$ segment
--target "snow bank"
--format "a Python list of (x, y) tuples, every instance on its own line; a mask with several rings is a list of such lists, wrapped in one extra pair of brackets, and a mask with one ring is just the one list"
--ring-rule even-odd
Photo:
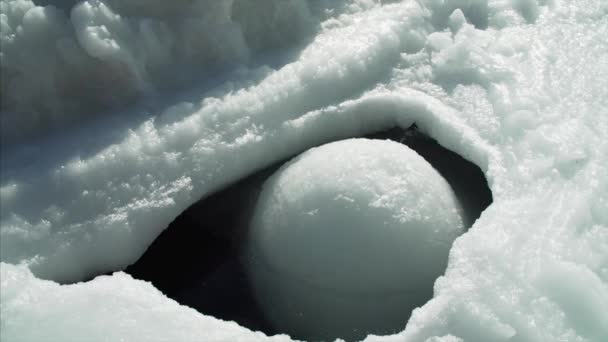
[[(1, 313), (3, 317), (10, 317), (10, 321), (2, 320), (2, 339), (6, 341), (119, 341), (123, 340), (152, 341), (193, 341), (197, 340), (212, 341), (290, 341), (286, 335), (269, 338), (260, 333), (252, 333), (232, 322), (224, 322), (205, 316), (166, 297), (148, 283), (134, 279), (124, 273), (116, 273), (111, 276), (101, 276), (87, 283), (61, 286), (53, 282), (36, 279), (28, 270), (2, 263), (2, 277), (0, 297), (2, 302)], [(58, 311), (49, 316), (49, 307)], [(137, 331), (137, 336), (133, 338), (133, 331)], [(214, 331), (218, 326), (222, 326), (221, 330)], [(29, 308), (26, 312), (22, 311), (25, 306)]]
[(77, 3), (73, 6), (36, 6), (33, 0), (2, 0), (1, 35), (2, 71), (2, 135), (5, 142), (46, 133), (50, 130), (56, 130), (72, 122), (79, 122), (95, 114), (129, 104), (141, 98), (206, 77), (214, 77), (217, 69), (230, 69), (248, 62), (260, 52), (267, 53), (275, 48), (293, 45), (315, 31), (319, 18), (313, 16), (305, 1), (264, 0), (255, 2), (239, 0), (219, 1), (196, 0), (166, 1), (150, 1), (88, 0)]
[[(262, 80), (247, 88), (218, 87), (217, 91), (192, 97), (136, 123), (129, 121), (71, 130), (58, 140), (16, 147), (2, 154), (0, 244), (2, 287), (2, 340), (28, 340), (28, 333), (63, 340), (64, 325), (44, 325), (38, 315), (57, 318), (57, 322), (78, 322), (88, 339), (101, 339), (113, 328), (134, 340), (173, 340), (181, 329), (183, 340), (212, 339), (234, 330), (245, 341), (259, 336), (174, 305), (151, 288), (120, 274), (83, 284), (62, 286), (43, 280), (76, 281), (101, 272), (120, 269), (135, 261), (174, 217), (199, 198), (256, 169), (319, 144), (398, 125), (407, 127), (414, 122), (445, 146), (479, 165), (488, 177), (494, 201), (472, 228), (454, 243), (445, 275), (435, 283), (434, 298), (415, 312), (402, 333), (368, 340), (408, 341), (509, 340), (536, 341), (603, 341), (608, 335), (608, 46), (608, 7), (603, 0), (515, 1), (343, 1), (327, 1), (337, 8), (327, 13), (311, 43), (288, 64), (276, 70), (266, 69)], [(136, 19), (122, 22), (119, 10), (99, 2), (82, 3), (68, 14), (62, 10), (32, 9), (30, 1), (1, 1), (3, 103), (43, 104), (44, 120), (54, 120), (49, 100), (61, 106), (80, 108), (69, 93), (86, 94), (87, 82), (73, 81), (64, 93), (56, 93), (48, 74), (57, 69), (66, 80), (82, 74), (77, 67), (57, 66), (59, 52), (49, 53), (48, 65), (32, 59), (53, 40), (46, 35), (68, 36), (67, 43), (91, 59), (80, 40), (92, 39), (86, 47), (103, 60), (98, 67), (82, 66), (106, 76), (114, 86), (102, 96), (122, 97), (164, 78), (148, 76), (148, 63), (138, 59), (139, 48), (121, 46), (123, 40), (146, 42), (143, 38), (128, 38), (147, 27)], [(171, 310), (171, 320), (193, 322), (186, 327), (146, 326), (143, 322), (154, 321), (154, 312), (125, 305), (118, 322), (112, 300), (136, 303), (139, 297), (151, 296)], [(99, 303), (68, 309), (65, 301), (96, 292), (99, 284), (141, 287), (141, 291), (107, 293)], [(31, 127), (44, 127), (33, 114), (12, 115), (13, 107), (3, 107), (2, 128), (26, 134)], [(219, 27), (230, 26), (216, 2), (199, 2)], [(149, 54), (164, 63), (179, 63), (181, 54), (164, 57), (165, 48)], [(107, 319), (84, 320), (95, 312), (107, 312)], [(58, 301), (35, 307), (32, 300), (48, 298)], [(30, 38), (10, 40), (9, 28), (21, 34)], [(151, 7), (147, 16), (173, 11)], [(92, 29), (75, 33), (76, 22)], [(164, 18), (148, 29), (160, 32)], [(12, 71), (29, 79), (20, 85)], [(127, 83), (112, 80), (116, 75), (130, 79)], [(131, 322), (137, 329), (126, 329), (123, 322)], [(144, 327), (155, 333), (138, 335)], [(33, 93), (47, 100), (33, 100)], [(16, 24), (31, 21), (33, 27)], [(201, 27), (197, 36), (206, 37)], [(145, 37), (162, 37), (159, 32)], [(172, 38), (178, 31), (166, 31)]]

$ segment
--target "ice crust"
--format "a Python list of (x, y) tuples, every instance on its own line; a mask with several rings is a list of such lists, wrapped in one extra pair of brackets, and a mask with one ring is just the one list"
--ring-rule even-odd
[[(1, 340), (6, 341), (69, 341), (123, 339), (143, 341), (194, 340), (266, 340), (265, 336), (199, 314), (168, 299), (151, 286), (119, 272), (84, 284), (62, 285), (49, 281), (74, 282), (105, 271), (118, 270), (135, 261), (173, 218), (198, 199), (261, 167), (319, 144), (413, 122), (445, 146), (482, 167), (495, 199), (470, 230), (453, 243), (446, 272), (434, 285), (434, 298), (414, 313), (400, 335), (367, 338), (373, 341), (605, 341), (608, 336), (608, 39), (608, 3), (603, 0), (522, 0), (316, 1), (291, 1), (288, 13), (303, 20), (294, 36), (313, 36), (283, 67), (225, 67), (236, 72), (208, 93), (191, 95), (162, 111), (120, 113), (134, 120), (107, 120), (62, 130), (62, 136), (18, 145), (2, 152), (0, 198)], [(258, 20), (257, 5), (229, 17), (225, 14), (248, 2), (185, 1), (145, 4), (141, 1), (109, 2), (87, 1), (68, 10), (38, 7), (25, 0), (1, 0), (2, 135), (21, 131), (29, 140), (44, 134), (52, 121), (60, 125), (95, 113), (99, 108), (170, 80), (179, 83), (183, 56), (176, 52), (166, 56), (164, 33), (188, 47), (187, 37), (204, 42), (186, 65), (186, 75), (205, 74), (214, 58), (224, 63), (259, 50), (283, 49), (291, 38), (273, 38), (282, 21)], [(190, 15), (197, 17), (187, 30), (162, 29), (167, 16), (176, 16), (181, 24)], [(112, 84), (106, 88), (86, 98), (88, 84)], [(180, 10), (186, 2), (201, 12)]]

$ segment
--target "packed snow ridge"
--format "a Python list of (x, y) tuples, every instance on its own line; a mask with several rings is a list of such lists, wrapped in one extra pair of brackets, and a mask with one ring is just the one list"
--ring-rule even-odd
[[(445, 273), (434, 284), (434, 298), (416, 310), (397, 335), (366, 337), (370, 341), (605, 341), (608, 337), (608, 36), (608, 3), (603, 0), (453, 0), (384, 1), (362, 0), (253, 1), (108, 1), (57, 2), (57, 7), (25, 0), (1, 0), (2, 139), (12, 143), (2, 149), (0, 197), (1, 321), (0, 337), (4, 341), (38, 341), (127, 340), (150, 341), (291, 340), (285, 335), (269, 337), (178, 305), (150, 285), (119, 272), (84, 283), (59, 285), (125, 267), (135, 261), (178, 214), (197, 200), (269, 164), (321, 144), (397, 126), (408, 127), (413, 123), (446, 147), (478, 165), (488, 178), (494, 201), (470, 229), (453, 243)], [(144, 109), (126, 106), (146, 96), (159, 98), (182, 86), (193, 90)]]

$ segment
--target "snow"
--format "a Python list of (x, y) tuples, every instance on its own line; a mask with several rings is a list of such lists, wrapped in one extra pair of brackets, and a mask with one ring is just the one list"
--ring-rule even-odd
[(47, 7), (35, 6), (36, 0), (2, 0), (2, 63), (3, 73), (2, 134), (4, 142), (20, 141), (50, 130), (59, 130), (68, 123), (80, 123), (93, 116), (108, 115), (108, 112), (146, 97), (153, 97), (160, 92), (191, 85), (196, 78), (215, 77), (213, 71), (249, 62), (265, 50), (299, 41), (312, 33), (319, 18), (311, 13), (306, 2), (290, 0), (262, 0), (251, 6), (248, 1), (177, 1), (168, 6), (162, 1), (79, 1), (71, 8), (61, 1), (50, 1)]
[[(211, 317), (203, 316), (193, 309), (183, 306), (168, 298), (148, 283), (134, 279), (124, 273), (117, 273), (111, 276), (101, 276), (89, 282), (62, 286), (54, 282), (37, 279), (26, 269), (3, 263), (1, 291), (3, 323), (2, 330), (3, 340), (16, 341), (72, 341), (77, 342), (94, 340), (113, 341), (192, 341), (196, 340), (215, 341), (290, 341), (286, 335), (269, 338), (260, 333), (252, 333), (232, 322), (223, 322)], [(133, 338), (133, 331), (137, 330), (137, 338)], [(20, 284), (18, 289), (11, 286), (16, 283)], [(53, 314), (49, 315), (49, 308), (54, 308)], [(221, 330), (212, 331), (220, 326)], [(158, 331), (164, 331), (160, 336)], [(22, 309), (28, 307), (27, 312)], [(75, 314), (79, 312), (87, 314)]]
[(350, 340), (363, 338), (371, 332), (380, 333), (402, 328), (404, 317), (430, 297), (434, 280), (444, 272), (450, 247), (454, 239), (464, 231), (462, 208), (449, 184), (432, 166), (413, 150), (397, 142), (365, 139), (350, 139), (331, 143), (309, 150), (286, 164), (266, 181), (254, 212), (250, 234), (247, 260), (252, 260), (249, 273), (262, 307), (277, 328), (294, 336), (315, 340), (332, 340), (338, 337)]
[[(302, 18), (302, 30), (274, 29), (278, 22), (256, 19), (255, 6), (237, 15), (225, 15), (246, 1), (187, 1), (199, 11), (185, 11), (162, 2), (120, 1), (85, 1), (70, 10), (35, 7), (30, 0), (1, 0), (2, 136), (14, 144), (2, 147), (0, 198), (1, 322), (1, 340), (105, 340), (109, 331), (129, 340), (261, 340), (265, 337), (178, 306), (148, 285), (120, 273), (79, 284), (59, 285), (52, 281), (75, 282), (103, 272), (119, 270), (134, 262), (174, 217), (203, 196), (264, 166), (321, 144), (415, 122), (425, 132), (483, 169), (495, 200), (468, 231), (453, 242), (446, 273), (435, 282), (433, 299), (414, 311), (403, 332), (389, 336), (369, 336), (368, 341), (604, 341), (608, 335), (608, 4), (603, 0), (560, 0), (518, 1), (468, 0), (438, 1), (309, 0), (306, 8), (291, 0), (293, 17)], [(123, 106), (149, 90), (161, 98), (164, 84), (188, 85), (209, 71), (223, 69), (225, 78), (204, 77), (211, 85), (157, 105), (138, 109)], [(261, 53), (271, 49), (288, 52), (277, 64)], [(269, 32), (293, 32), (298, 38), (279, 39)], [(269, 65), (241, 60), (248, 53)], [(103, 108), (121, 108), (112, 115), (101, 115)], [(172, 55), (163, 55), (173, 40)], [(227, 64), (215, 68), (214, 58)], [(194, 48), (192, 38), (202, 43)]]

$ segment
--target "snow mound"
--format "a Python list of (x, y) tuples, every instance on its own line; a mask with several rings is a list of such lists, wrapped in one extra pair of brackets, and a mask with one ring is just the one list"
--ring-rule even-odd
[[(0, 300), (2, 304), (0, 314), (4, 317), (10, 317), (10, 324), (6, 324), (3, 317), (2, 341), (62, 341), (66, 342), (99, 341), (208, 341), (213, 342), (243, 340), (241, 336), (247, 336), (246, 341), (269, 341), (268, 337), (260, 333), (254, 334), (234, 323), (223, 322), (211, 317), (204, 317), (193, 309), (183, 306), (168, 298), (148, 283), (134, 279), (127, 274), (119, 272), (109, 276), (101, 276), (89, 282), (62, 286), (54, 282), (37, 280), (27, 269), (3, 263), (1, 270)], [(278, 342), (291, 340), (285, 336), (279, 336), (269, 339)], [(222, 331), (209, 334), (217, 325), (223, 325)], [(52, 315), (48, 315), (50, 307), (57, 311)], [(99, 329), (99, 323), (112, 329)], [(32, 328), (32, 322), (36, 322), (36, 328)], [(135, 329), (137, 336), (132, 337)], [(159, 329), (165, 332), (159, 335)], [(27, 312), (23, 311), (24, 307), (28, 308)], [(87, 314), (74, 315), (79, 312)]]
[[(329, 4), (310, 42), (282, 66), (244, 71), (245, 84), (228, 80), (209, 93), (197, 92), (162, 110), (153, 110), (141, 120), (99, 124), (92, 127), (74, 126), (52, 140), (22, 142), (0, 152), (0, 249), (2, 292), (1, 341), (40, 340), (26, 335), (36, 332), (46, 340), (63, 340), (65, 325), (42, 325), (49, 316), (67, 324), (75, 321), (89, 340), (103, 341), (108, 330), (122, 332), (125, 339), (168, 341), (184, 330), (184, 340), (212, 340), (235, 327), (231, 323), (214, 320), (183, 307), (173, 307), (169, 320), (188, 316), (192, 324), (177, 326), (147, 325), (154, 310), (137, 311), (138, 304), (123, 308), (119, 321), (113, 319), (120, 310), (104, 305), (156, 292), (152, 287), (143, 287), (136, 293), (105, 293), (103, 300), (86, 302), (100, 282), (61, 286), (45, 280), (77, 282), (93, 275), (121, 269), (134, 262), (169, 223), (192, 203), (249, 173), (320, 144), (414, 123), (442, 145), (478, 165), (487, 178), (494, 200), (472, 227), (453, 243), (445, 274), (435, 282), (433, 299), (414, 311), (403, 332), (389, 336), (367, 338), (371, 341), (605, 341), (608, 334), (608, 38), (608, 4), (605, 0), (513, 1), (467, 0), (442, 1), (308, 0), (309, 8)], [(65, 10), (40, 9), (27, 0), (0, 0), (2, 104), (23, 99), (25, 106), (39, 96), (67, 108), (81, 96), (93, 69), (110, 78), (102, 95), (112, 98), (130, 94), (123, 86), (149, 83), (113, 82), (113, 77), (123, 75), (134, 81), (148, 69), (147, 59), (132, 58), (133, 64), (113, 64), (118, 57), (162, 55), (139, 53), (138, 45), (163, 33), (129, 37), (132, 28), (147, 32), (146, 24), (135, 16), (176, 15), (175, 26), (188, 22), (190, 12), (167, 10), (168, 2), (120, 1), (131, 10), (122, 13), (108, 1), (86, 1), (73, 8), (68, 22)], [(81, 67), (79, 53), (69, 47), (79, 39), (58, 40), (47, 37), (76, 27), (75, 9), (82, 15), (80, 39), (88, 37), (97, 59), (110, 58), (113, 69)], [(2, 134), (27, 135), (27, 126), (47, 128), (41, 121), (54, 120), (52, 110), (20, 115), (3, 107), (1, 116), (24, 124), (2, 122)], [(207, 36), (196, 24), (223, 27), (220, 1), (195, 1), (209, 17), (189, 23), (195, 27), (183, 35), (195, 39)], [(86, 77), (71, 84), (78, 89), (60, 94), (62, 77)], [(104, 281), (128, 286), (138, 282), (116, 273)], [(240, 329), (233, 340), (254, 340), (259, 335)], [(65, 52), (67, 67), (45, 64), (57, 61), (55, 49)], [(256, 12), (248, 9), (241, 13), (255, 28)], [(44, 306), (30, 305), (33, 298), (56, 298)], [(84, 304), (71, 310), (65, 304), (79, 296)], [(193, 75), (206, 69), (200, 66), (185, 69)], [(76, 116), (93, 115), (84, 107)], [(144, 326), (155, 333), (139, 336)], [(140, 78), (154, 83), (164, 78)], [(67, 122), (58, 111), (58, 122)]]
[(464, 231), (461, 209), (450, 186), (428, 162), (407, 146), (392, 141), (353, 139), (331, 143), (308, 151), (286, 164), (266, 181), (254, 214), (250, 235), (248, 260), (259, 260), (251, 265), (250, 272), (260, 303), (279, 331), (289, 333), (292, 337), (316, 340), (328, 340), (337, 338), (360, 339), (370, 333), (383, 334), (400, 331), (411, 310), (423, 304), (431, 297), (433, 283), (445, 270), (449, 250), (454, 239)]
[(258, 55), (278, 48), (293, 46), (314, 31), (320, 19), (312, 14), (307, 2), (290, 0), (264, 0), (253, 2), (240, 0), (220, 1), (143, 1), (99, 0), (74, 1), (74, 7), (64, 6), (56, 1), (46, 6), (36, 6), (37, 0), (2, 0), (0, 22), (1, 27), (2, 103), (1, 125), (3, 142), (33, 137), (58, 130), (68, 124), (86, 121), (94, 115), (104, 114), (143, 98), (150, 98), (159, 92), (190, 85), (199, 79), (216, 77), (217, 70), (229, 70), (248, 65)]

